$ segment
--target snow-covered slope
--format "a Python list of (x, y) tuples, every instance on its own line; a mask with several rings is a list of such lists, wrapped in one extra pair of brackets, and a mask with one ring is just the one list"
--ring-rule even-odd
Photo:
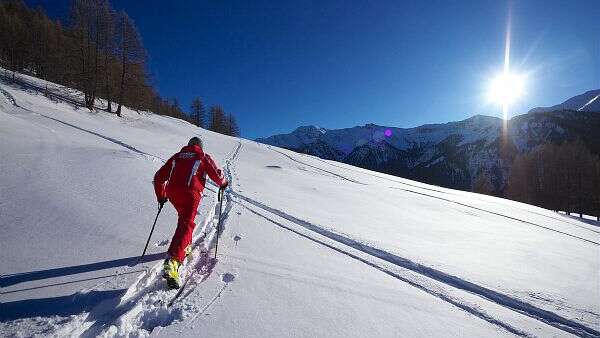
[[(219, 135), (171, 118), (125, 110), (123, 119), (101, 112), (91, 112), (0, 82), (0, 218), (2, 258), (0, 262), (0, 335), (81, 336), (218, 336), (222, 337), (287, 336), (564, 336), (594, 336), (600, 333), (599, 251), (600, 229), (594, 221), (586, 223), (532, 206), (501, 199), (432, 186), (241, 139)], [(170, 204), (160, 216), (146, 260), (137, 262), (157, 210), (151, 182), (155, 169), (193, 135), (200, 135), (207, 151), (224, 167), (232, 182), (223, 206), (223, 229), (219, 242), (218, 260), (213, 267), (197, 248), (188, 268), (189, 282), (180, 299), (167, 307), (175, 292), (166, 290), (159, 276), (161, 261), (177, 218)], [(213, 247), (216, 204), (213, 187), (208, 187), (197, 218), (196, 243)]]
[(600, 89), (595, 90), (591, 90), (584, 93), (571, 98), (567, 100), (560, 104), (549, 107), (537, 107), (530, 110), (530, 112), (547, 112), (563, 110), (571, 110), (589, 112), (600, 112)]

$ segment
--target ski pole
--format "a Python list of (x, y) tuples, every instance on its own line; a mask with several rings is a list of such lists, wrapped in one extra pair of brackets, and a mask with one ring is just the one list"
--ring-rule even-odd
[(219, 207), (219, 214), (216, 235), (215, 254), (214, 256), (215, 260), (217, 256), (218, 244), (219, 236), (221, 225), (221, 217), (223, 198), (223, 193), (224, 189), (220, 188), (218, 193)]
[(139, 260), (141, 261), (145, 254), (149, 243), (153, 232), (159, 215), (163, 207), (164, 203), (163, 203), (159, 205), (158, 211), (155, 219), (149, 236), (145, 246), (142, 254)]

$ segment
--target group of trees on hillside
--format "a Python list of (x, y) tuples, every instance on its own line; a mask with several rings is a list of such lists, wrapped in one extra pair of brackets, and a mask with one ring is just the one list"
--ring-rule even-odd
[[(136, 110), (146, 110), (191, 121), (200, 126), (207, 127), (184, 114), (176, 98), (168, 99), (162, 98), (151, 83), (149, 74), (146, 67), (147, 54), (140, 35), (133, 20), (123, 11), (115, 11), (108, 0), (72, 0), (67, 26), (59, 20), (51, 20), (40, 7), (33, 9), (28, 8), (21, 0), (0, 0), (0, 65), (7, 69), (32, 75), (45, 80), (77, 89), (83, 93), (82, 104), (91, 110), (97, 108), (99, 98), (104, 99), (101, 109), (121, 116), (122, 107), (126, 106)], [(222, 107), (211, 107), (211, 113), (217, 116), (217, 123), (209, 126), (212, 130), (233, 135), (239, 135), (239, 130), (232, 115), (224, 113)], [(219, 122), (232, 120), (230, 124)]]
[(199, 127), (211, 130), (223, 134), (233, 136), (240, 136), (240, 130), (233, 114), (225, 112), (222, 106), (218, 105), (214, 105), (209, 108), (209, 112), (207, 113), (203, 102), (200, 97), (195, 97), (191, 104), (190, 121)]
[(519, 155), (515, 158), (510, 171), (506, 193), (508, 198), (544, 207), (552, 210), (573, 213), (586, 214), (600, 216), (600, 158), (588, 150), (582, 142), (574, 142), (566, 142), (560, 145), (548, 144), (537, 147), (533, 151)]

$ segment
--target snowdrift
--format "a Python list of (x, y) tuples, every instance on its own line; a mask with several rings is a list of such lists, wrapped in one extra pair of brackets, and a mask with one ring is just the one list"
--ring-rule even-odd
[[(200, 129), (182, 120), (125, 109), (123, 119), (100, 111), (90, 112), (64, 100), (51, 100), (32, 89), (0, 81), (0, 219), (2, 258), (0, 262), (0, 335), (83, 336), (226, 336), (600, 336), (600, 228), (594, 220), (584, 222), (522, 203), (427, 185)], [(195, 134), (203, 139), (205, 148), (226, 171), (232, 183), (225, 197), (217, 263), (200, 253), (200, 247), (213, 248), (217, 215), (215, 189), (209, 185), (197, 216), (196, 249), (186, 271), (189, 282), (181, 296), (169, 306), (175, 291), (167, 291), (159, 273), (163, 257), (176, 223), (176, 215), (170, 204), (160, 216), (146, 259), (138, 260), (157, 209), (151, 182), (155, 170)], [(24, 80), (45, 87), (43, 81), (21, 75)], [(75, 96), (75, 91), (49, 84)]]

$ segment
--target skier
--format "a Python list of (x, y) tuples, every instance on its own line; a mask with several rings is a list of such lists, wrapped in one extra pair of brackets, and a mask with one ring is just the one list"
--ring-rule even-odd
[(179, 288), (179, 269), (185, 257), (191, 253), (191, 242), (194, 229), (196, 225), (194, 221), (205, 185), (207, 174), (222, 190), (228, 185), (228, 181), (210, 156), (203, 152), (201, 139), (194, 137), (189, 140), (188, 145), (183, 147), (180, 152), (173, 155), (156, 173), (154, 177), (154, 187), (158, 202), (161, 206), (169, 200), (178, 212), (178, 223), (165, 259), (163, 276), (167, 281), (170, 287)]

